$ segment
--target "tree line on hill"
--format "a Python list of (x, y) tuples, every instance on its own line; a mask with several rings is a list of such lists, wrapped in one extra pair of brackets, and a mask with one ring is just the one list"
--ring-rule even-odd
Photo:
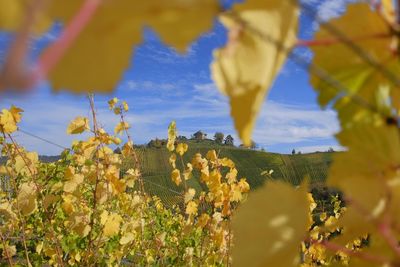
[[(213, 139), (207, 138), (207, 134), (201, 131), (196, 131), (198, 132), (193, 133), (190, 138), (186, 138), (188, 137), (182, 135), (177, 137), (177, 141), (187, 141), (198, 142), (198, 143), (207, 141), (214, 144), (219, 145), (230, 146), (234, 146), (234, 138), (230, 135), (225, 136), (225, 134), (221, 132), (216, 132), (214, 135)], [(161, 139), (155, 138), (157, 139), (152, 139), (147, 145), (147, 147), (154, 148), (159, 148), (164, 147), (167, 143), (167, 139)]]

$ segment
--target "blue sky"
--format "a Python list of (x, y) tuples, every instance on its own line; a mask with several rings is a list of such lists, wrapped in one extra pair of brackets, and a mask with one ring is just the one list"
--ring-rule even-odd
[[(241, 144), (233, 128), (233, 124), (229, 114), (229, 106), (227, 98), (219, 93), (210, 78), (209, 65), (212, 60), (212, 50), (222, 46), (225, 41), (225, 31), (219, 23), (215, 23), (215, 27), (192, 44), (185, 55), (179, 55), (171, 48), (164, 46), (151, 30), (144, 30), (145, 42), (135, 49), (132, 59), (132, 67), (126, 71), (123, 79), (113, 93), (108, 95), (96, 95), (95, 99), (100, 120), (105, 129), (112, 131), (118, 118), (109, 111), (106, 101), (115, 96), (127, 101), (131, 108), (126, 118), (132, 124), (131, 133), (135, 142), (139, 144), (146, 143), (153, 138), (165, 138), (167, 134), (167, 127), (170, 121), (176, 120), (180, 134), (189, 136), (197, 130), (205, 131), (211, 137), (218, 131), (233, 135), (237, 145)], [(340, 149), (332, 135), (339, 130), (335, 112), (331, 110), (321, 111), (316, 102), (316, 94), (310, 86), (308, 73), (289, 60), (278, 77), (261, 111), (254, 133), (254, 140), (260, 146), (271, 152), (290, 153), (293, 148), (306, 152), (326, 150), (330, 147)], [(67, 147), (80, 136), (67, 136), (66, 129), (68, 122), (78, 115), (89, 116), (89, 106), (85, 95), (75, 95), (67, 92), (53, 93), (49, 85), (44, 82), (29, 94), (23, 95), (3, 95), (0, 104), (0, 108), (7, 108), (13, 104), (25, 109), (21, 129)], [(313, 5), (324, 20), (341, 13), (346, 1), (330, 0), (322, 1), (312, 0), (303, 1)], [(28, 149), (37, 151), (41, 154), (54, 155), (59, 153), (61, 149), (21, 133), (16, 133), (17, 140)], [(32, 43), (32, 59), (37, 56), (41, 48), (55, 39), (59, 29), (56, 28)], [(301, 19), (300, 38), (311, 39), (313, 32), (318, 26), (306, 16), (302, 15)], [(0, 33), (0, 59), (3, 58), (10, 39), (9, 34)], [(309, 59), (313, 56), (304, 49), (294, 51)]]

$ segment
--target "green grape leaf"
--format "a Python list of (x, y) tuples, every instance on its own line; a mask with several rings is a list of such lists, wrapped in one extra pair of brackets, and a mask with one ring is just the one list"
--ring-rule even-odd
[(275, 78), (285, 61), (288, 52), (282, 50), (273, 42), (269, 41), (259, 35), (263, 35), (289, 49), (295, 44), (298, 24), (298, 7), (295, 1), (285, 1), (275, 0), (271, 1), (251, 0), (234, 6), (233, 12), (222, 15), (220, 20), (229, 31), (229, 41), (225, 47), (214, 51), (214, 61), (211, 66), (213, 79), (222, 93), (226, 94), (230, 98), (231, 114), (234, 120), (235, 127), (245, 145), (251, 145), (251, 136), (257, 116), (265, 97)]
[(254, 192), (249, 195), (248, 201), (241, 206), (233, 218), (234, 241), (235, 245), (233, 249), (233, 262), (234, 266), (267, 266), (282, 267), (297, 266), (299, 259), (300, 244), (306, 234), (309, 224), (309, 203), (307, 195), (307, 185), (305, 184), (297, 189), (288, 184), (281, 182), (268, 182), (263, 188)]

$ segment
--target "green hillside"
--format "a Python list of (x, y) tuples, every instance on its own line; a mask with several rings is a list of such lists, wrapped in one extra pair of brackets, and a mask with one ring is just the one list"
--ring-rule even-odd
[[(305, 176), (309, 176), (311, 183), (318, 184), (326, 179), (328, 167), (331, 161), (332, 153), (319, 153), (288, 155), (284, 155), (228, 146), (215, 145), (212, 141), (202, 141), (198, 143), (194, 141), (189, 141), (189, 150), (184, 156), (184, 162), (190, 162), (195, 153), (201, 153), (204, 157), (208, 150), (214, 149), (219, 152), (220, 158), (227, 157), (234, 161), (239, 172), (238, 178), (246, 177), (252, 189), (259, 187), (268, 179), (260, 173), (267, 170), (273, 170), (272, 179), (282, 179), (295, 184), (299, 184)], [(141, 160), (142, 172), (145, 185), (145, 191), (153, 195), (158, 195), (168, 205), (176, 203), (181, 197), (182, 187), (178, 187), (171, 181), (170, 176), (171, 168), (169, 164), (169, 159), (170, 153), (165, 147), (159, 148), (146, 148), (142, 147), (137, 150)], [(203, 185), (199, 180), (193, 178), (188, 181), (190, 186), (200, 191)], [(125, 162), (124, 169), (130, 168), (130, 162)], [(178, 166), (181, 163), (177, 161)]]

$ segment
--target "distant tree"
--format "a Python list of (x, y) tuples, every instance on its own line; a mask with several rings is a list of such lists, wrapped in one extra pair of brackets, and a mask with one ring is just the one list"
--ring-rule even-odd
[(224, 140), (224, 134), (221, 132), (216, 132), (214, 136), (214, 141), (218, 144), (222, 144)]
[(245, 144), (240, 144), (239, 147), (244, 148), (250, 149), (254, 150), (257, 149), (257, 145), (256, 142), (252, 141), (251, 140), (251, 145), (249, 146), (243, 145)]
[(253, 140), (252, 139), (251, 144), (249, 148), (253, 150), (257, 149), (257, 147), (258, 147), (256, 142)]
[(152, 140), (146, 145), (150, 148), (160, 148), (164, 146), (168, 142), (164, 139), (159, 139), (157, 138)]
[(204, 140), (206, 138), (207, 134), (206, 134), (201, 131), (198, 131), (192, 135), (192, 139), (199, 140)]
[(331, 147), (330, 146), (327, 152), (335, 152), (333, 148)]
[(265, 152), (266, 151), (264, 147), (262, 147), (261, 150), (263, 152)]
[(177, 140), (183, 141), (188, 139), (186, 138), (188, 137), (184, 136), (181, 135), (177, 137)]
[(291, 153), (292, 153), (292, 155), (296, 154), (296, 152), (294, 148)]
[(122, 153), (120, 147), (117, 147), (114, 151), (115, 154), (121, 154)]
[(224, 141), (224, 144), (229, 146), (233, 146), (234, 144), (234, 139), (231, 135), (227, 135)]
[(300, 151), (298, 151), (297, 154), (302, 154), (302, 152)]

